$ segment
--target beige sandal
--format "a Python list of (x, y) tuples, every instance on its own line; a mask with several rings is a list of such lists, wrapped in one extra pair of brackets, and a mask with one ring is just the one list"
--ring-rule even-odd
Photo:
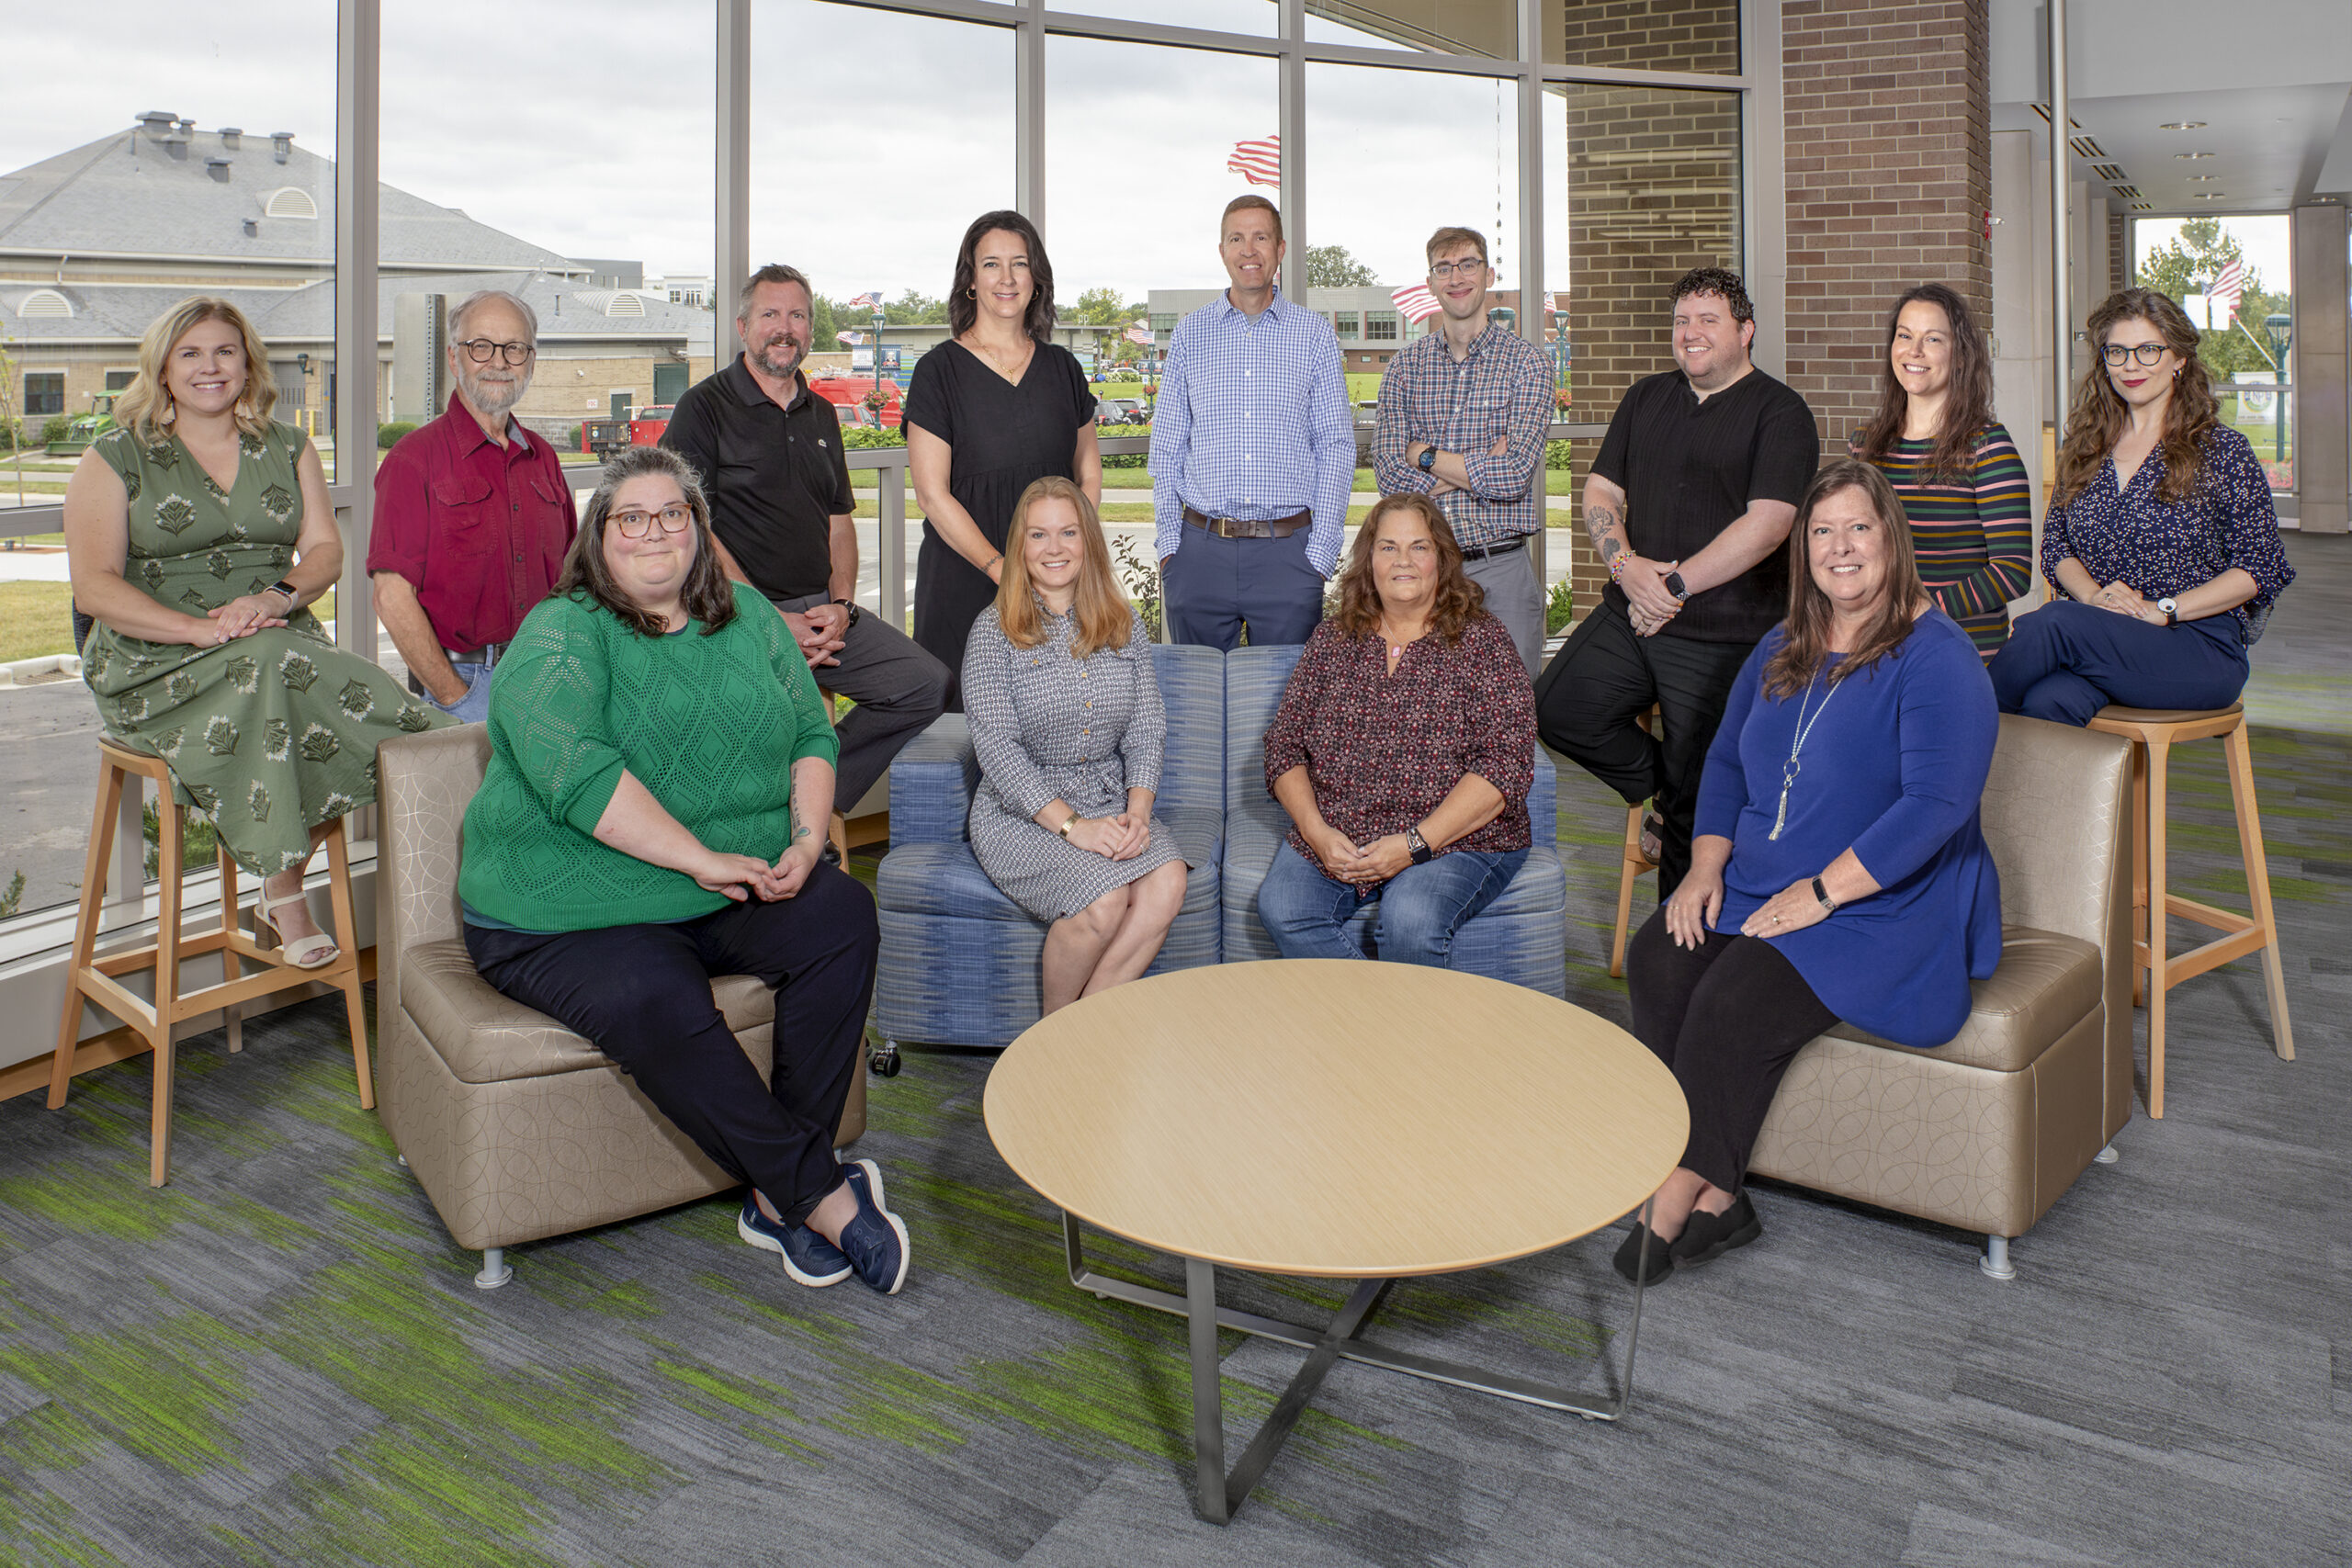
[[(273, 900), (264, 890), (254, 908), (254, 923), (257, 939), (265, 931), (277, 945), (284, 947), (287, 962), (297, 969), (318, 969), (332, 962), (339, 950), (334, 938), (321, 931), (289, 944), (271, 916), (274, 911), (306, 899), (306, 894), (299, 888), (295, 893)], [(265, 948), (272, 942), (260, 942)]]

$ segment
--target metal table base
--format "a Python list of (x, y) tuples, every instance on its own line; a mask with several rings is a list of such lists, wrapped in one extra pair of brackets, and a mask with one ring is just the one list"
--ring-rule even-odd
[[(1208, 1521), (1226, 1525), (1267, 1470), (1333, 1365), (1344, 1359), (1601, 1421), (1615, 1422), (1630, 1405), (1649, 1248), (1645, 1244), (1636, 1280), (1624, 1367), (1613, 1404), (1600, 1404), (1566, 1389), (1378, 1346), (1359, 1337), (1394, 1279), (1359, 1281), (1330, 1324), (1322, 1330), (1216, 1305), (1215, 1264), (1185, 1258), (1187, 1290), (1183, 1295), (1102, 1276), (1087, 1269), (1078, 1217), (1063, 1213), (1067, 1264), (1073, 1285), (1104, 1299), (1116, 1299), (1189, 1319), (1196, 1462), (1195, 1512)], [(1216, 1331), (1221, 1326), (1305, 1348), (1309, 1354), (1228, 1475), (1224, 1466), (1225, 1440)], [(1645, 1226), (1647, 1204), (1640, 1212)]]

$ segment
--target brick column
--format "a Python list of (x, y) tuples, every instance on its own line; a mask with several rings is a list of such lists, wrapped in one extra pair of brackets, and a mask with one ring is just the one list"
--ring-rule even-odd
[(1809, 400), (1823, 429), (1826, 454), (1838, 454), (1877, 405), (1884, 317), (1896, 295), (1917, 283), (1941, 282), (1954, 288), (1990, 327), (1991, 252), (1984, 225), (1991, 201), (1986, 0), (1923, 0), (1895, 5), (1869, 0), (1784, 0), (1782, 12), (1788, 253), (1787, 321), (1758, 326), (1785, 333), (1789, 382)]

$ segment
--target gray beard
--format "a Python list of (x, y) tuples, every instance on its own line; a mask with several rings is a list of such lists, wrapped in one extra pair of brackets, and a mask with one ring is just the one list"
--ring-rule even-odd
[(528, 377), (518, 377), (504, 389), (496, 389), (469, 377), (460, 377), (460, 390), (466, 402), (478, 412), (493, 420), (503, 418), (517, 405), (528, 388)]
[[(779, 381), (789, 379), (805, 355), (805, 351), (797, 345), (779, 344), (774, 351), (763, 350), (752, 356), (754, 364), (765, 375)], [(771, 357), (772, 354), (789, 356), (781, 359)]]

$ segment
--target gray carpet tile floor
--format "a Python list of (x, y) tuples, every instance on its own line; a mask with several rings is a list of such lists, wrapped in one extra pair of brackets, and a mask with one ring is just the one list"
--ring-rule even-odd
[[(2016, 1281), (1982, 1276), (1975, 1236), (1760, 1183), (1761, 1242), (1648, 1296), (1633, 1413), (1613, 1427), (1343, 1364), (1232, 1527), (1193, 1518), (1188, 1377), (1179, 1321), (1074, 1292), (1060, 1274), (1056, 1216), (998, 1160), (978, 1116), (988, 1057), (917, 1050), (899, 1078), (875, 1082), (868, 1139), (916, 1239), (916, 1271), (902, 1296), (802, 1290), (735, 1237), (726, 1198), (512, 1251), (514, 1283), (487, 1294), (353, 1091), (335, 1006), (311, 1003), (250, 1024), (241, 1056), (207, 1036), (183, 1047), (174, 1184), (145, 1187), (146, 1062), (86, 1075), (62, 1113), (30, 1095), (0, 1104), (0, 1561), (31, 1563), (703, 1563), (1374, 1564), (2340, 1564), (2352, 1537), (2351, 1138), (2352, 706), (2352, 539), (2290, 536), (2299, 581), (2258, 649), (2248, 695), (2300, 1059), (2275, 1060), (2258, 967), (2245, 960), (2175, 991), (2165, 1120), (2139, 1119), (2015, 1248)], [(1396, 1287), (1376, 1334), (1405, 1348), (1599, 1387), (1622, 1346), (1628, 1300), (1602, 1236), (1510, 1266)], [(1577, 774), (1561, 790), (1572, 877), (1571, 995), (1622, 1022), (1623, 990), (1603, 974), (1622, 807)], [(2234, 881), (2223, 775), (2210, 746), (2180, 759), (2175, 799), (2176, 882), (2225, 900)], [(1224, 1336), (1230, 1450), (1272, 1404), (1298, 1353)], [(1328, 1314), (1340, 1292), (1315, 1280), (1238, 1280), (1227, 1300), (1281, 1315)], [(1170, 1263), (1098, 1236), (1101, 1265), (1174, 1285)]]

